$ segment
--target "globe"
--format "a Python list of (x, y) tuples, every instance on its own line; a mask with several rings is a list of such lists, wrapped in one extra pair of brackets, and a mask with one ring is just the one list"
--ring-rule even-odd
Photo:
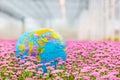
[[(20, 56), (20, 58), (24, 60), (25, 58), (25, 56), (33, 56), (41, 62), (39, 63), (46, 63), (52, 61), (53, 61), (57, 58), (61, 58), (64, 62), (66, 59), (66, 55), (65, 50), (66, 46), (64, 41), (60, 35), (53, 30), (48, 28), (44, 28), (44, 29), (37, 30), (28, 32), (26, 32), (21, 36), (17, 42), (16, 47), (16, 57)], [(46, 72), (46, 70), (45, 66), (43, 66), (44, 72)], [(54, 65), (56, 65), (55, 62)], [(19, 55), (22, 54), (21, 56)]]

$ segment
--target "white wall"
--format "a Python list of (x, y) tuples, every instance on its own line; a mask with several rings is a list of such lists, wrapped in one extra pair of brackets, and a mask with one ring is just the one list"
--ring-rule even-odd
[(1, 13), (0, 14), (0, 39), (16, 39), (20, 36), (22, 31), (21, 32), (22, 28), (22, 26), (21, 28), (22, 24), (21, 22), (14, 19), (8, 16)]
[[(71, 28), (68, 26), (67, 25), (65, 21), (61, 19), (55, 19), (54, 21), (54, 19), (49, 22), (50, 21), (43, 22), (39, 20), (40, 21), (30, 18), (26, 18), (25, 21), (24, 28), (25, 26), (24, 31), (24, 32), (28, 31), (32, 31), (38, 29), (42, 29), (40, 28), (46, 27), (54, 29), (54, 30), (62, 35), (65, 40), (72, 39), (72, 40), (76, 40), (77, 38), (77, 28), (73, 27)], [(1, 14), (0, 17), (0, 39), (18, 39), (22, 33), (23, 31), (22, 32), (23, 25), (21, 21), (17, 20), (14, 19), (6, 15)]]
[[(108, 37), (113, 37), (115, 36), (114, 32), (116, 28), (117, 29), (120, 31), (120, 25), (119, 27), (120, 23), (119, 24), (120, 19), (119, 21), (116, 21), (115, 16), (116, 16), (115, 13), (115, 3), (114, 1), (116, 0), (111, 0), (111, 3), (110, 0), (88, 0), (90, 1), (89, 10), (87, 10), (83, 12), (82, 11), (82, 15), (80, 15), (80, 17), (78, 21), (78, 29), (79, 27), (78, 34), (79, 32), (78, 37), (78, 38), (82, 40), (101, 40)], [(111, 15), (111, 19), (109, 18)]]

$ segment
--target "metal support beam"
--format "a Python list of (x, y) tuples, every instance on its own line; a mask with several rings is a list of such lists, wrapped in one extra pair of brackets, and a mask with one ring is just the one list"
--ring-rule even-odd
[(21, 19), (22, 25), (22, 35), (25, 31), (25, 19), (23, 19), (25, 18)]
[[(20, 3), (18, 6), (17, 1), (7, 1), (7, 4), (8, 2), (11, 6), (12, 4), (12, 6), (17, 12), (21, 13), (21, 15), (25, 17), (38, 18), (36, 17), (38, 16), (34, 15), (34, 11), (31, 11), (31, 7), (30, 9), (29, 6), (27, 2), (22, 1), (18, 3)], [(20, 5), (21, 3), (22, 2), (22, 5)], [(25, 7), (22, 6), (23, 4), (24, 6)], [(27, 10), (26, 8), (27, 5)], [(32, 10), (34, 10), (33, 8)], [(27, 3), (27, 4), (26, 5), (26, 3)]]
[(49, 9), (44, 0), (41, 0), (41, 1), (43, 4), (49, 16), (48, 18), (51, 19), (53, 17)]
[(7, 10), (6, 10), (0, 6), (0, 12), (4, 13), (9, 16), (18, 20), (20, 20), (24, 17), (19, 15), (20, 14), (15, 14)]

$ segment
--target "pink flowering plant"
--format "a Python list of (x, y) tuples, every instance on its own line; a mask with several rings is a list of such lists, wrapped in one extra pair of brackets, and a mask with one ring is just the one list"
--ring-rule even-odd
[(67, 60), (65, 61), (63, 61), (59, 58), (55, 60), (59, 62), (57, 65), (57, 69), (54, 68), (54, 66), (50, 66), (50, 63), (54, 62), (52, 61), (50, 62), (45, 64), (47, 66), (47, 70), (48, 72), (43, 74), (43, 71), (41, 67), (44, 64), (39, 64), (41, 63), (34, 57), (30, 57), (26, 56), (25, 59), (28, 61), (21, 60), (20, 58), (16, 58), (14, 52), (15, 54), (15, 45), (16, 41), (10, 41), (0, 40), (0, 80), (120, 80), (120, 42), (104, 41), (67, 41), (67, 51), (66, 49), (67, 55)]

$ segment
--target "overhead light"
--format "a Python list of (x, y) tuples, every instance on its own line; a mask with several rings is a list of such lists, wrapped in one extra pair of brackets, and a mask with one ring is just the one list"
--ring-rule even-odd
[(65, 4), (65, 0), (59, 0), (61, 9), (61, 12), (64, 19), (66, 16), (66, 11)]
[(64, 7), (61, 7), (61, 11), (64, 16), (66, 13), (66, 11)]
[(65, 0), (60, 0), (60, 5), (65, 5)]

